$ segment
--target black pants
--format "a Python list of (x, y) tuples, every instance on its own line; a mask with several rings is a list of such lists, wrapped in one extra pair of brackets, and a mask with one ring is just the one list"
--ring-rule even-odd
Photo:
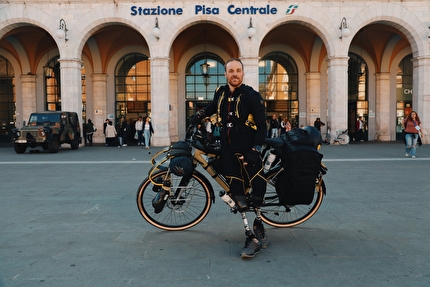
[(243, 166), (243, 161), (239, 159), (237, 155), (233, 152), (229, 151), (225, 149), (222, 149), (222, 155), (221, 157), (226, 178), (230, 186), (230, 192), (233, 197), (240, 196), (245, 194), (245, 189), (250, 185), (252, 186), (253, 202), (257, 207), (261, 206), (264, 196), (266, 192), (266, 188), (267, 182), (259, 175), (262, 171), (262, 161), (253, 166), (249, 165)]

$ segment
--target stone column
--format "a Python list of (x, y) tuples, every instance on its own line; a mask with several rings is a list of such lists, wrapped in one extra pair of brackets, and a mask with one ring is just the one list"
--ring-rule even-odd
[(307, 110), (307, 116), (308, 114), (307, 121), (308, 125), (313, 125), (316, 118), (321, 117), (321, 93), (320, 95), (321, 87), (321, 72), (310, 72), (305, 74), (306, 80), (306, 88)]
[[(390, 119), (390, 110), (396, 103), (395, 91), (390, 91), (390, 73), (385, 72), (375, 73), (375, 77), (376, 107), (375, 115), (376, 121), (376, 131), (373, 132), (378, 133), (378, 141), (389, 141), (396, 138), (395, 131), (393, 127), (393, 123), (386, 119)], [(393, 96), (389, 95), (393, 92)], [(369, 134), (370, 138), (373, 137)]]
[(348, 128), (348, 89), (347, 91), (348, 83), (348, 76), (347, 72), (348, 68), (348, 57), (337, 56), (328, 58), (328, 111), (329, 111), (327, 123), (330, 127), (333, 134), (336, 130), (340, 130)]
[[(107, 74), (101, 73), (96, 73), (91, 75), (92, 81), (92, 96), (90, 97), (87, 94), (87, 100), (90, 98), (92, 99), (92, 103), (93, 111), (91, 111), (93, 124), (97, 127), (98, 131), (93, 135), (93, 143), (104, 143), (105, 141), (103, 130), (103, 126), (108, 113), (107, 108), (107, 98), (106, 94), (107, 90)], [(89, 114), (87, 110), (87, 115)]]
[[(170, 73), (170, 92), (169, 103), (170, 123), (178, 123), (173, 125), (169, 125), (169, 130), (170, 138), (171, 142), (175, 142), (179, 140), (179, 130), (185, 130), (185, 116), (184, 112), (181, 113), (177, 110), (185, 111), (185, 99), (182, 104), (178, 102), (178, 73)], [(183, 118), (179, 119), (179, 114), (183, 115)]]
[(259, 81), (258, 83), (259, 77), (258, 78), (259, 70), (259, 59), (261, 59), (257, 56), (248, 56), (244, 57), (241, 57), (241, 60), (244, 66), (244, 74), (245, 72), (244, 80), (244, 84), (251, 86), (254, 90), (258, 91), (259, 89)]
[(37, 100), (36, 85), (36, 80), (37, 76), (35, 75), (22, 75), (20, 76), (21, 80), (22, 98), (21, 97), (22, 107), (22, 115), (21, 117), (23, 121), (28, 121), (30, 114), (37, 111), (36, 98)]
[(424, 137), (422, 139), (423, 143), (430, 143), (430, 86), (428, 82), (430, 78), (430, 56), (426, 56), (412, 59), (413, 65), (413, 108), (418, 114), (422, 123)]
[(169, 127), (171, 123), (169, 119), (170, 112), (169, 111), (169, 102), (170, 98), (169, 93), (169, 58), (165, 57), (156, 57), (151, 59), (151, 119), (154, 130), (154, 134), (152, 138), (152, 145), (157, 146), (167, 146), (171, 144), (171, 141), (169, 133), (170, 128)]
[[(82, 98), (81, 75), (81, 71), (82, 63), (80, 59), (61, 58), (59, 59), (60, 65), (61, 87), (61, 110), (66, 111), (77, 112), (79, 116), (79, 119), (82, 119)], [(80, 124), (82, 125), (82, 121)]]

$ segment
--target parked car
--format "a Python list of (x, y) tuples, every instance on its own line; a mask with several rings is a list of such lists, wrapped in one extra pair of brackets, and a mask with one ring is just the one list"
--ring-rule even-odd
[(79, 145), (82, 141), (79, 122), (77, 113), (73, 112), (59, 111), (48, 111), (46, 112), (36, 112), (31, 114), (28, 123), (24, 125), (21, 129), (15, 128), (13, 131), (13, 140), (15, 152), (20, 154), (26, 152), (27, 147), (34, 148), (39, 146), (52, 153), (57, 153), (62, 143), (70, 144), (72, 150), (78, 149)]

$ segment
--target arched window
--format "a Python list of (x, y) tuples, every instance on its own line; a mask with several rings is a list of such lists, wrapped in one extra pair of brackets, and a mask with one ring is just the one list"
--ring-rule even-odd
[(12, 66), (10, 62), (4, 57), (0, 56), (0, 142), (10, 142), (11, 138), (11, 129), (15, 127), (16, 116), (15, 111), (16, 94), (15, 91), (15, 80), (14, 71)]
[(403, 140), (402, 127), (402, 123), (405, 117), (407, 117), (413, 108), (413, 104), (412, 100), (413, 92), (412, 88), (413, 86), (413, 71), (412, 54), (409, 54), (402, 59), (397, 68), (396, 79), (396, 140)]
[[(359, 116), (363, 116), (364, 124), (366, 125), (369, 119), (367, 79), (367, 67), (366, 63), (362, 57), (354, 53), (349, 53), (348, 68), (348, 130), (354, 137), (356, 128), (356, 122)], [(363, 136), (364, 140), (368, 139), (368, 132), (366, 128)]]
[(275, 114), (279, 117), (283, 118), (285, 117), (294, 125), (298, 125), (298, 113), (299, 109), (298, 96), (298, 77), (297, 66), (293, 58), (292, 58), (287, 54), (280, 52), (273, 52), (263, 57), (259, 64), (259, 91), (266, 102), (267, 106), (266, 111), (268, 116)]
[[(215, 54), (206, 52), (198, 54), (189, 61), (186, 70), (186, 92), (185, 90), (186, 98), (186, 112), (187, 120), (200, 109), (205, 107), (212, 101), (214, 92), (217, 87), (226, 84), (226, 79), (224, 75), (224, 63), (222, 59)], [(207, 72), (202, 70), (204, 64), (209, 64)]]
[(45, 83), (45, 94), (46, 110), (51, 111), (61, 111), (61, 86), (60, 79), (61, 81), (60, 74), (60, 63), (58, 62), (59, 56), (57, 55), (48, 61), (48, 63), (43, 67), (44, 71)]
[(130, 124), (137, 120), (138, 116), (149, 116), (151, 109), (150, 105), (151, 97), (150, 64), (148, 57), (142, 54), (137, 53), (133, 53), (125, 56), (119, 61), (116, 67), (115, 72), (116, 115), (117, 119), (125, 115)]

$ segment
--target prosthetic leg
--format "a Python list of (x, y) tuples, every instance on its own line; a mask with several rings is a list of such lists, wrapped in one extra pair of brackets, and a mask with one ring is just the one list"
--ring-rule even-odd
[(241, 256), (242, 259), (248, 259), (252, 258), (257, 254), (258, 254), (261, 248), (261, 244), (260, 243), (249, 227), (245, 212), (241, 212), (242, 219), (244, 224), (245, 230), (246, 239), (244, 248), (242, 249)]

